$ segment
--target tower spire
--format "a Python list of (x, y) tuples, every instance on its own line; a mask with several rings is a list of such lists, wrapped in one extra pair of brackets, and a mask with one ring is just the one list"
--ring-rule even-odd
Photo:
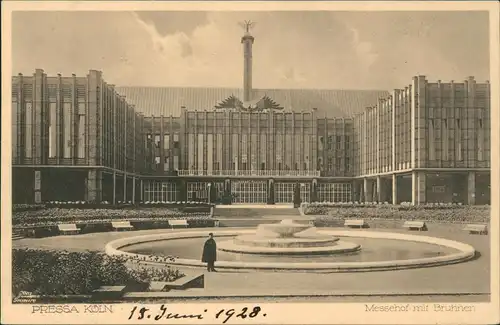
[(245, 33), (240, 40), (243, 45), (244, 59), (244, 80), (243, 84), (244, 98), (244, 102), (250, 101), (252, 96), (252, 48), (254, 41), (254, 37), (250, 34), (250, 30), (255, 26), (255, 22), (248, 20), (244, 20), (246, 21), (240, 23), (240, 26), (244, 29)]

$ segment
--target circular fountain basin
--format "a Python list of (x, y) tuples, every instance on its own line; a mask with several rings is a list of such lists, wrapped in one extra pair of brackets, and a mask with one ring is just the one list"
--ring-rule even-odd
[[(449, 253), (437, 256), (407, 259), (403, 260), (392, 260), (349, 262), (318, 262), (313, 259), (309, 262), (275, 262), (271, 260), (263, 262), (259, 261), (217, 261), (216, 265), (218, 269), (247, 270), (265, 270), (325, 272), (354, 272), (391, 270), (437, 266), (462, 262), (472, 259), (475, 255), (475, 249), (468, 244), (441, 238), (417, 235), (371, 231), (323, 229), (317, 232), (322, 235), (342, 238), (334, 245), (338, 247), (344, 238), (350, 238), (385, 239), (401, 241), (407, 241), (442, 246), (451, 249)], [(183, 239), (206, 238), (208, 229), (198, 229), (190, 231), (167, 231), (161, 234), (144, 235), (118, 239), (108, 243), (105, 248), (105, 252), (109, 255), (115, 255), (122, 256), (145, 263), (160, 265), (199, 267), (207, 267), (198, 259), (181, 258), (160, 260), (149, 255), (123, 251), (123, 248), (136, 244)], [(236, 229), (214, 230), (210, 229), (214, 234), (219, 245), (223, 242), (224, 237), (255, 235), (255, 229)], [(255, 255), (257, 260), (259, 255)]]

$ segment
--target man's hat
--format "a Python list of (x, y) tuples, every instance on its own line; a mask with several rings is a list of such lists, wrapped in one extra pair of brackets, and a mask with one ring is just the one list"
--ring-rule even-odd
[(213, 236), (213, 233), (209, 233), (209, 236)]

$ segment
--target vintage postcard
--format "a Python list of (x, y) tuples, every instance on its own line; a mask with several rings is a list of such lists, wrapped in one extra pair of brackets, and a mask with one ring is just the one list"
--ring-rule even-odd
[(120, 2), (2, 2), (2, 324), (491, 324), (499, 322), (499, 40), (499, 3), (493, 2)]

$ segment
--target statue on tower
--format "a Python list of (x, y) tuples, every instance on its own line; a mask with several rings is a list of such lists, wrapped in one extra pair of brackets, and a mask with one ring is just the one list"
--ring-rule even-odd
[(257, 23), (250, 20), (246, 20), (238, 24), (245, 30), (246, 34), (250, 34), (250, 31), (255, 25)]

